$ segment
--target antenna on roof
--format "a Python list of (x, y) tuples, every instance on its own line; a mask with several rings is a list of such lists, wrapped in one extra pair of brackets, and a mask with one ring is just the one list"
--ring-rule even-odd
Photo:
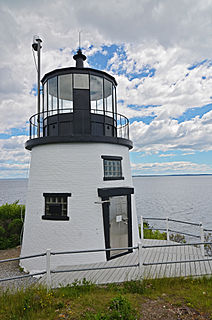
[(81, 49), (81, 31), (79, 31), (79, 49)]
[[(38, 137), (40, 137), (40, 90), (41, 92), (40, 87), (40, 54), (42, 46), (41, 45), (42, 41), (39, 36), (34, 36), (33, 39), (32, 47), (33, 49), (33, 57), (34, 55), (34, 51), (35, 51), (37, 51), (37, 63), (36, 67), (37, 71), (37, 88), (38, 92), (37, 99), (37, 109), (38, 117), (37, 115), (38, 129)], [(35, 61), (35, 58), (34, 59)]]
[(82, 68), (84, 67), (84, 63), (83, 63), (86, 59), (86, 57), (83, 53), (82, 55), (81, 44), (81, 31), (79, 31), (79, 48), (77, 52), (78, 53), (74, 55), (73, 58), (75, 61), (76, 59), (76, 68)]

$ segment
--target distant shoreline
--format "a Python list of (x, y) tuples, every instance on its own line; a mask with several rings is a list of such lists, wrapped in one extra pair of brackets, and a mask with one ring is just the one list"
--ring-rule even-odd
[(160, 174), (157, 174), (153, 175), (132, 175), (132, 177), (162, 177), (177, 176), (212, 176), (212, 174), (170, 174), (164, 175)]
[[(212, 176), (212, 174), (149, 174), (145, 175), (132, 175), (133, 179), (135, 177), (174, 177), (177, 176), (175, 177), (185, 176), (183, 177), (188, 176)], [(13, 181), (28, 180), (28, 178), (0, 178), (0, 181), (7, 180)]]

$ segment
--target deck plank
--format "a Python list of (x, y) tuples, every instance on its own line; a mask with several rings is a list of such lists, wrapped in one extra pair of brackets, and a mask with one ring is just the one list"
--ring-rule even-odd
[[(142, 268), (135, 267), (131, 267), (112, 269), (95, 270), (79, 271), (63, 273), (52, 273), (52, 287), (57, 287), (61, 285), (65, 285), (70, 284), (77, 280), (81, 282), (84, 278), (87, 280), (97, 284), (102, 284), (135, 280), (142, 278), (147, 278), (191, 276), (212, 275), (212, 261), (195, 261), (195, 262), (149, 265), (142, 266)], [(174, 247), (143, 248), (141, 253), (143, 261), (146, 263), (155, 263), (175, 261), (183, 261), (193, 259), (203, 259), (200, 247), (190, 246), (172, 246)], [(78, 270), (84, 268), (95, 268), (113, 266), (124, 266), (138, 264), (138, 250), (134, 250), (134, 252), (116, 258), (105, 262), (71, 266), (61, 266), (56, 268), (56, 270), (67, 270), (74, 269)], [(142, 245), (152, 245), (175, 244), (171, 241), (161, 240), (143, 239)], [(46, 275), (45, 275), (38, 281), (44, 284), (46, 281)], [(142, 271), (142, 276), (140, 273), (140, 268)]]

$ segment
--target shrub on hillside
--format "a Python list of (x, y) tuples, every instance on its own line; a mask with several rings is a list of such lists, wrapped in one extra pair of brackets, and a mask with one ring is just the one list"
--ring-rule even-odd
[(21, 233), (23, 225), (24, 216), (25, 210), (25, 205), (20, 205), (17, 201), (11, 204), (7, 203), (1, 206), (0, 207), (0, 249), (5, 249), (14, 247), (20, 244)]
[[(144, 231), (143, 229), (144, 235), (144, 239), (149, 239), (166, 240), (167, 238), (167, 236), (165, 232), (161, 232), (158, 230), (153, 230), (152, 231), (153, 227), (150, 227), (149, 223), (145, 222), (143, 224)], [(141, 225), (139, 225), (139, 233), (141, 237)]]

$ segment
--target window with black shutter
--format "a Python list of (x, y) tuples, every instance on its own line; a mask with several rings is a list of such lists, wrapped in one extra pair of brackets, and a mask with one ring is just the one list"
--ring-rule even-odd
[(42, 215), (42, 219), (49, 220), (69, 220), (68, 211), (68, 199), (71, 195), (71, 193), (44, 193), (43, 195), (45, 199), (45, 211), (43, 217)]

